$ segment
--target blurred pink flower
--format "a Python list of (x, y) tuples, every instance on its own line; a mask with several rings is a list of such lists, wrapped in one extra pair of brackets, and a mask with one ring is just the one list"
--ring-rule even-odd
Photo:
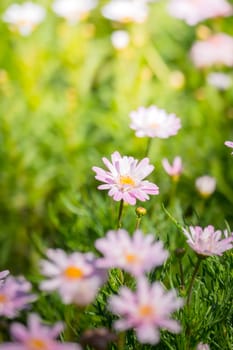
[(65, 18), (70, 24), (74, 24), (80, 20), (86, 17), (89, 12), (94, 8), (95, 8), (97, 4), (97, 0), (87, 0), (83, 1), (73, 0), (55, 0), (53, 4), (53, 9), (56, 14), (61, 17)]
[(148, 15), (148, 8), (145, 1), (131, 0), (112, 0), (106, 4), (102, 9), (102, 13), (104, 17), (111, 20), (123, 23), (133, 22), (140, 23), (145, 21)]
[(170, 0), (168, 7), (168, 9), (171, 15), (180, 19), (183, 19), (187, 24), (191, 25), (195, 25), (199, 22), (209, 18), (217, 17), (228, 16), (232, 14), (232, 7), (227, 1), (223, 0)]
[(154, 267), (162, 265), (168, 256), (168, 252), (163, 249), (163, 243), (160, 241), (155, 241), (154, 235), (150, 234), (145, 235), (139, 230), (135, 231), (132, 238), (127, 231), (123, 229), (119, 229), (118, 231), (108, 231), (106, 237), (98, 239), (95, 243), (96, 248), (105, 256), (97, 261), (97, 266), (107, 268), (121, 268), (134, 275), (135, 276), (139, 276), (146, 272), (148, 272)]
[(45, 9), (41, 6), (35, 3), (29, 1), (21, 4), (12, 4), (8, 7), (3, 16), (3, 21), (9, 23), (12, 27), (17, 29), (22, 35), (26, 36), (30, 34), (39, 23), (43, 21), (46, 14)]
[(48, 249), (47, 254), (48, 260), (42, 260), (40, 263), (42, 274), (48, 278), (46, 281), (42, 281), (40, 285), (40, 289), (46, 291), (57, 291), (65, 304), (74, 303), (80, 305), (87, 305), (93, 301), (101, 284), (103, 283), (105, 275), (104, 271), (96, 268), (94, 256), (90, 253), (84, 254), (77, 252), (69, 254), (60, 249)]
[(126, 329), (134, 328), (139, 341), (142, 343), (146, 343), (155, 344), (159, 342), (160, 338), (159, 329), (164, 328), (172, 332), (177, 333), (181, 330), (178, 322), (170, 318), (170, 314), (180, 308), (183, 304), (182, 299), (176, 297), (175, 289), (168, 292), (165, 292), (161, 284), (157, 282), (150, 285), (144, 276), (137, 281), (137, 289), (134, 293), (126, 287), (122, 287), (119, 291), (119, 295), (112, 296), (109, 300), (109, 307), (112, 312), (122, 317), (123, 318), (115, 322), (115, 328), (119, 331), (128, 330)]
[(220, 90), (225, 90), (229, 88), (232, 84), (232, 80), (230, 76), (230, 75), (220, 72), (212, 72), (208, 74), (207, 79), (208, 84), (211, 85)]
[(26, 327), (20, 323), (13, 323), (10, 329), (11, 335), (14, 341), (15, 342), (2, 343), (0, 346), (0, 350), (64, 350), (81, 350), (81, 348), (78, 344), (72, 343), (62, 343), (57, 341), (56, 339), (60, 333), (64, 328), (61, 322), (56, 323), (53, 327), (49, 327), (42, 324), (40, 318), (35, 314), (30, 314), (28, 317), (28, 326)]
[(152, 195), (156, 195), (160, 192), (158, 186), (148, 181), (143, 181), (144, 178), (150, 174), (153, 170), (154, 166), (149, 164), (149, 159), (147, 158), (142, 159), (140, 162), (136, 159), (132, 157), (124, 156), (122, 157), (118, 152), (114, 152), (111, 156), (112, 163), (106, 157), (102, 158), (104, 163), (109, 170), (109, 171), (104, 170), (98, 167), (91, 168), (96, 172), (95, 178), (100, 181), (105, 183), (104, 185), (100, 185), (97, 189), (104, 190), (109, 190), (108, 194), (116, 201), (124, 200), (127, 203), (134, 205), (137, 199), (141, 201), (149, 200), (148, 194)]
[[(24, 277), (17, 277), (9, 276), (3, 281), (1, 281), (0, 290), (0, 315), (5, 317), (12, 318), (17, 315), (19, 311), (28, 307), (28, 304), (36, 300), (36, 295), (30, 294), (31, 290), (31, 282), (26, 281)], [(6, 275), (6, 271), (2, 271), (4, 272), (3, 276)]]
[(162, 164), (164, 169), (167, 173), (170, 176), (176, 181), (178, 180), (183, 170), (182, 160), (181, 157), (177, 156), (178, 157), (175, 157), (172, 164), (171, 164), (167, 161), (169, 160), (165, 158), (162, 160)]
[(165, 110), (160, 109), (153, 105), (147, 108), (143, 107), (139, 107), (137, 111), (132, 111), (130, 114), (131, 121), (130, 128), (136, 131), (136, 136), (143, 137), (147, 136), (152, 138), (154, 137), (163, 138), (167, 138), (173, 135), (176, 135), (178, 131), (181, 127), (181, 123), (179, 118), (177, 118), (175, 114), (167, 114)]
[(203, 41), (199, 41), (195, 42), (191, 50), (191, 58), (195, 65), (199, 68), (207, 67), (218, 64), (222, 64), (228, 66), (233, 66), (233, 37), (228, 35), (224, 33), (219, 33), (211, 36), (207, 39)]
[(195, 184), (197, 190), (202, 197), (207, 198), (215, 191), (216, 187), (216, 180), (215, 178), (208, 175), (204, 175), (196, 179)]
[[(232, 148), (233, 148), (233, 142), (231, 141), (227, 141), (224, 143), (227, 147)], [(232, 155), (233, 153), (233, 152), (231, 153)]]
[(3, 270), (5, 271), (1, 271), (0, 274), (0, 287), (4, 282), (4, 281), (7, 276), (8, 274), (9, 276), (9, 271), (7, 270)]
[[(233, 248), (232, 241), (233, 243), (233, 231), (229, 237), (227, 230), (222, 231), (220, 230), (215, 230), (214, 226), (210, 225), (204, 228), (197, 226), (190, 226), (188, 230), (183, 228), (183, 232), (188, 239), (187, 242), (192, 249), (199, 255), (207, 256), (216, 255), (222, 255), (222, 253)], [(222, 235), (224, 237), (222, 240)]]
[(201, 343), (200, 342), (197, 346), (196, 350), (210, 350), (210, 348), (208, 344)]

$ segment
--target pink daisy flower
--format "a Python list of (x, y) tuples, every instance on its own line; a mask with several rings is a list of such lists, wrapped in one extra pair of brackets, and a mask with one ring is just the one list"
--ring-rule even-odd
[(178, 322), (170, 318), (170, 314), (180, 308), (183, 304), (183, 300), (177, 297), (175, 291), (173, 290), (166, 292), (160, 283), (156, 282), (151, 285), (148, 282), (143, 276), (137, 281), (137, 289), (134, 293), (127, 287), (120, 288), (119, 295), (112, 296), (109, 300), (109, 307), (112, 312), (122, 317), (121, 319), (115, 322), (115, 329), (119, 331), (123, 331), (131, 328), (135, 329), (138, 340), (142, 343), (146, 343), (155, 344), (159, 342), (160, 338), (159, 329), (164, 328), (172, 332), (177, 333), (180, 331), (180, 326)]
[(178, 180), (183, 170), (182, 160), (181, 157), (177, 157), (179, 156), (175, 157), (172, 164), (171, 165), (165, 157), (162, 161), (162, 163), (163, 167), (167, 174), (173, 178), (174, 180)]
[[(0, 290), (0, 315), (5, 317), (12, 318), (16, 316), (20, 311), (28, 307), (28, 304), (36, 300), (36, 295), (30, 294), (31, 290), (31, 282), (26, 281), (24, 277), (17, 277), (9, 276), (3, 281), (1, 281)], [(1, 276), (6, 276), (8, 271), (3, 271)]]
[(124, 156), (122, 157), (118, 152), (114, 152), (111, 156), (111, 162), (106, 158), (101, 158), (109, 171), (104, 170), (98, 167), (91, 168), (96, 172), (95, 178), (100, 181), (106, 183), (99, 186), (98, 189), (103, 190), (109, 190), (108, 194), (116, 201), (124, 200), (127, 203), (134, 205), (137, 199), (141, 201), (149, 200), (149, 195), (156, 195), (160, 192), (158, 186), (148, 181), (142, 180), (147, 176), (154, 170), (154, 166), (149, 164), (149, 159), (147, 158), (142, 159), (140, 162), (136, 159), (132, 157)]
[(97, 266), (104, 268), (120, 268), (125, 270), (135, 276), (139, 276), (157, 266), (162, 265), (168, 256), (168, 252), (163, 249), (163, 243), (160, 241), (155, 242), (153, 234), (144, 235), (140, 230), (135, 231), (132, 238), (127, 231), (123, 229), (119, 229), (118, 231), (108, 231), (106, 237), (98, 239), (95, 243), (96, 248), (105, 256), (97, 261)]
[(0, 274), (0, 286), (3, 284), (6, 277), (7, 276), (9, 275), (9, 270), (3, 270), (5, 271), (1, 271)]
[(136, 131), (136, 136), (141, 137), (145, 137), (145, 136), (153, 138), (155, 137), (162, 138), (167, 138), (171, 136), (176, 135), (178, 131), (181, 127), (181, 123), (179, 118), (177, 118), (175, 114), (167, 114), (167, 112), (153, 105), (147, 108), (143, 107), (139, 107), (137, 111), (132, 111), (130, 114), (131, 121), (130, 128)]
[[(210, 225), (204, 228), (197, 226), (190, 226), (188, 230), (183, 228), (183, 232), (188, 239), (187, 242), (192, 249), (199, 255), (206, 256), (217, 255), (221, 256), (224, 252), (233, 248), (233, 231), (229, 237), (227, 230), (222, 231), (218, 230), (215, 230), (214, 226)], [(224, 238), (221, 237), (224, 236)]]
[(228, 16), (232, 14), (232, 7), (227, 1), (223, 0), (170, 0), (168, 8), (170, 15), (183, 20), (190, 25), (195, 25), (199, 22), (209, 18), (218, 17)]
[(209, 67), (218, 64), (222, 64), (228, 66), (233, 66), (233, 37), (228, 35), (224, 33), (219, 33), (211, 36), (207, 39), (203, 41), (197, 41), (193, 46), (191, 50), (191, 58), (193, 62), (198, 68)]
[(96, 296), (99, 288), (104, 281), (105, 274), (103, 270), (96, 269), (95, 260), (91, 253), (84, 254), (77, 252), (66, 254), (62, 249), (49, 249), (47, 253), (48, 260), (42, 260), (40, 263), (42, 274), (48, 278), (48, 279), (40, 283), (40, 289), (46, 291), (57, 291), (65, 304), (74, 303), (80, 305), (86, 305), (92, 302)]
[[(227, 147), (232, 148), (233, 148), (233, 142), (231, 141), (227, 141), (224, 143)], [(233, 152), (231, 153), (232, 155), (233, 153)]]
[(0, 346), (0, 350), (64, 350), (81, 350), (81, 348), (78, 344), (72, 343), (62, 343), (57, 341), (56, 339), (60, 333), (64, 328), (61, 322), (56, 323), (53, 327), (49, 327), (42, 324), (40, 318), (35, 314), (30, 314), (28, 317), (28, 326), (26, 327), (20, 323), (13, 323), (10, 329), (11, 335), (14, 341), (15, 342), (2, 343)]
[(196, 350), (210, 350), (210, 348), (208, 344), (205, 344), (201, 342), (201, 343), (198, 344)]

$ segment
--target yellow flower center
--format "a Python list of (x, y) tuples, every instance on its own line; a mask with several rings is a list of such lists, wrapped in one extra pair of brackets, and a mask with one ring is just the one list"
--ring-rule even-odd
[(139, 312), (140, 316), (145, 317), (151, 316), (155, 313), (154, 312), (153, 308), (149, 305), (142, 305), (141, 307), (140, 305)]
[(131, 22), (132, 20), (133, 19), (129, 16), (124, 16), (123, 18), (122, 16), (121, 23), (125, 23), (126, 24)]
[(136, 263), (139, 259), (137, 255), (133, 254), (126, 254), (125, 258), (127, 262), (131, 264)]
[(36, 350), (43, 350), (48, 348), (46, 343), (42, 340), (38, 338), (34, 338), (30, 340), (28, 346), (29, 344), (29, 349)]
[(120, 176), (120, 184), (123, 185), (128, 185), (133, 186), (135, 185), (135, 181), (129, 176)]
[(150, 124), (150, 127), (153, 129), (155, 129), (159, 127), (159, 124), (155, 122), (154, 122)]
[(66, 268), (64, 272), (65, 277), (69, 279), (79, 279), (83, 277), (84, 275), (84, 274), (83, 270), (75, 266), (70, 266)]
[(7, 298), (4, 294), (0, 294), (0, 303), (2, 303), (6, 302)]

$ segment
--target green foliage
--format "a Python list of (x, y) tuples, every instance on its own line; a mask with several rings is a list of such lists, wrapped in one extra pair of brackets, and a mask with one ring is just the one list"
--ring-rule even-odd
[[(197, 39), (198, 28), (189, 27), (182, 22), (169, 17), (162, 1), (151, 5), (149, 21), (143, 24), (120, 25), (112, 24), (100, 16), (100, 6), (90, 15), (89, 19), (71, 27), (52, 13), (49, 2), (40, 0), (48, 9), (46, 20), (28, 37), (21, 37), (18, 33), (10, 31), (5, 23), (0, 21), (2, 37), (0, 44), (0, 97), (1, 101), (0, 138), (0, 237), (1, 251), (0, 258), (1, 270), (7, 267), (14, 275), (23, 274), (30, 278), (36, 291), (40, 280), (38, 262), (44, 255), (47, 248), (58, 247), (68, 251), (95, 252), (94, 242), (117, 225), (118, 205), (104, 192), (98, 191), (92, 166), (102, 166), (101, 158), (115, 151), (140, 158), (145, 157), (146, 139), (137, 139), (129, 126), (129, 112), (140, 106), (154, 104), (178, 115), (182, 121), (182, 128), (177, 136), (164, 140), (153, 140), (149, 158), (156, 168), (149, 179), (160, 186), (160, 195), (143, 204), (148, 214), (142, 218), (141, 227), (145, 233), (150, 232), (163, 241), (170, 254), (167, 264), (149, 274), (151, 281), (159, 279), (167, 289), (176, 288), (180, 295), (184, 297), (191, 278), (196, 258), (187, 246), (180, 228), (186, 225), (204, 225), (212, 224), (221, 229), (233, 228), (233, 191), (232, 187), (233, 167), (229, 149), (224, 146), (224, 140), (233, 140), (233, 90), (219, 91), (206, 83), (207, 74), (213, 69), (198, 71), (191, 62), (189, 52), (193, 41)], [(233, 345), (232, 273), (233, 255), (231, 251), (220, 258), (210, 257), (203, 262), (194, 286), (190, 311), (185, 307), (174, 316), (182, 322), (182, 334), (174, 335), (162, 330), (160, 343), (156, 346), (142, 345), (138, 343), (133, 331), (127, 332), (125, 349), (192, 350), (200, 342), (208, 343), (212, 350), (231, 350)], [(112, 293), (116, 293), (122, 283), (118, 271), (114, 270), (93, 304), (82, 310), (62, 304), (57, 295), (48, 296), (40, 293), (40, 297), (33, 307), (49, 324), (61, 319), (65, 321), (67, 329), (62, 336), (63, 340), (78, 341), (80, 336), (86, 329), (104, 326), (111, 329), (115, 318), (107, 308), (107, 299)], [(161, 161), (165, 156), (171, 160), (178, 154), (184, 161), (184, 171), (176, 188), (162, 169)], [(205, 200), (199, 197), (194, 184), (197, 177), (207, 173), (217, 178), (217, 190), (211, 197)], [(110, 35), (115, 28), (128, 30), (131, 37), (130, 47), (118, 52), (111, 46)], [(135, 207), (125, 206), (122, 226), (133, 233), (136, 221)], [(219, 30), (233, 35), (231, 19), (218, 19), (206, 23), (214, 33), (216, 24)], [(178, 260), (174, 253), (175, 249), (185, 247), (186, 253), (182, 261), (185, 279), (184, 289), (180, 288), (181, 283)], [(174, 74), (178, 71), (183, 76), (183, 83), (174, 85)], [(0, 10), (2, 14), (11, 2), (6, 0), (0, 2)], [(124, 282), (133, 288), (136, 282), (126, 278)], [(231, 69), (218, 67), (222, 70), (233, 78)], [(4, 338), (8, 337), (3, 319), (2, 326)], [(110, 349), (116, 349), (116, 345), (112, 344)]]

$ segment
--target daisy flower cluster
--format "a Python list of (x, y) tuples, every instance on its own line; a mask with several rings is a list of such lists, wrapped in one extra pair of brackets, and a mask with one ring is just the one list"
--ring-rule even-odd
[[(175, 333), (180, 331), (180, 324), (171, 318), (171, 314), (183, 305), (183, 300), (177, 297), (175, 290), (166, 291), (159, 281), (151, 284), (144, 275), (153, 269), (161, 265), (166, 261), (168, 254), (161, 241), (156, 241), (154, 235), (150, 234), (144, 235), (140, 229), (136, 230), (132, 236), (123, 228), (116, 231), (108, 231), (105, 237), (97, 240), (94, 245), (103, 255), (97, 262), (97, 266), (108, 269), (117, 268), (123, 270), (136, 278), (137, 288), (135, 292), (125, 286), (120, 288), (118, 294), (109, 298), (109, 309), (121, 318), (115, 322), (115, 329), (121, 331), (134, 328), (138, 339), (142, 343), (156, 344), (160, 341), (159, 329), (164, 328)], [(144, 179), (153, 171), (154, 166), (149, 163), (149, 157), (144, 158), (140, 162), (132, 157), (122, 156), (118, 152), (114, 152), (111, 157), (111, 162), (104, 156), (103, 161), (108, 170), (97, 167), (93, 167), (96, 179), (104, 183), (97, 188), (101, 190), (108, 190), (108, 194), (116, 201), (121, 201), (135, 206), (137, 200), (144, 201), (149, 199), (149, 195), (155, 195), (159, 194), (158, 186)], [(177, 134), (181, 126), (180, 119), (173, 114), (169, 114), (155, 106), (147, 108), (141, 107), (136, 111), (130, 113), (131, 122), (130, 127), (135, 130), (138, 137), (160, 138), (164, 139)], [(176, 169), (172, 169), (172, 174), (181, 174), (181, 159), (175, 161)]]
[[(26, 36), (32, 33), (32, 32), (44, 19), (46, 15), (46, 11), (44, 7), (36, 3), (29, 1), (27, 1), (21, 4), (13, 3), (8, 7), (2, 17), (3, 21), (9, 24), (11, 28), (17, 30), (21, 35)], [(147, 19), (149, 12), (149, 8), (148, 6), (149, 0), (111, 0), (101, 8), (101, 13), (106, 19), (123, 24), (132, 22), (135, 23), (142, 23)], [(54, 0), (51, 6), (52, 9), (56, 15), (66, 20), (69, 24), (73, 25), (87, 18), (92, 10), (96, 8), (98, 4), (98, 0)]]
[[(223, 68), (224, 66), (229, 67), (233, 67), (233, 37), (227, 33), (219, 32), (215, 32), (207, 26), (203, 26), (200, 30), (197, 30), (197, 34), (200, 33), (200, 40), (195, 41), (192, 46), (190, 52), (190, 57), (194, 65), (199, 69), (205, 69), (213, 67)], [(222, 17), (231, 17), (233, 14), (233, 6), (227, 0), (170, 0), (168, 4), (168, 11), (171, 16), (185, 21), (189, 26), (194, 26), (203, 21), (210, 19), (214, 20), (214, 19)], [(211, 85), (217, 89), (222, 91), (227, 89), (232, 85), (231, 77), (227, 73), (219, 71), (209, 72), (206, 76), (206, 80), (209, 85)]]
[(126, 230), (121, 229), (117, 231), (109, 231), (105, 237), (97, 240), (95, 244), (97, 249), (104, 255), (98, 261), (98, 266), (108, 268), (120, 268), (136, 277), (137, 281), (137, 288), (136, 293), (126, 287), (121, 287), (117, 295), (110, 297), (109, 302), (109, 308), (112, 312), (121, 317), (115, 324), (115, 329), (121, 331), (134, 328), (136, 332), (138, 340), (142, 343), (149, 343), (154, 344), (160, 341), (159, 328), (165, 328), (172, 332), (176, 333), (180, 331), (180, 327), (177, 321), (171, 319), (171, 313), (179, 309), (183, 304), (182, 298), (178, 298), (175, 291), (166, 291), (162, 285), (158, 282), (150, 284), (144, 274), (163, 264), (168, 256), (168, 252), (164, 249), (161, 241), (155, 241), (153, 234), (144, 235), (140, 230), (135, 231), (132, 238)]
[(204, 0), (206, 1), (198, 0), (170, 0), (169, 5), (168, 3), (168, 8), (170, 15), (183, 20), (190, 25), (195, 25), (200, 22), (209, 18), (230, 16), (233, 12), (232, 6), (225, 0)]

